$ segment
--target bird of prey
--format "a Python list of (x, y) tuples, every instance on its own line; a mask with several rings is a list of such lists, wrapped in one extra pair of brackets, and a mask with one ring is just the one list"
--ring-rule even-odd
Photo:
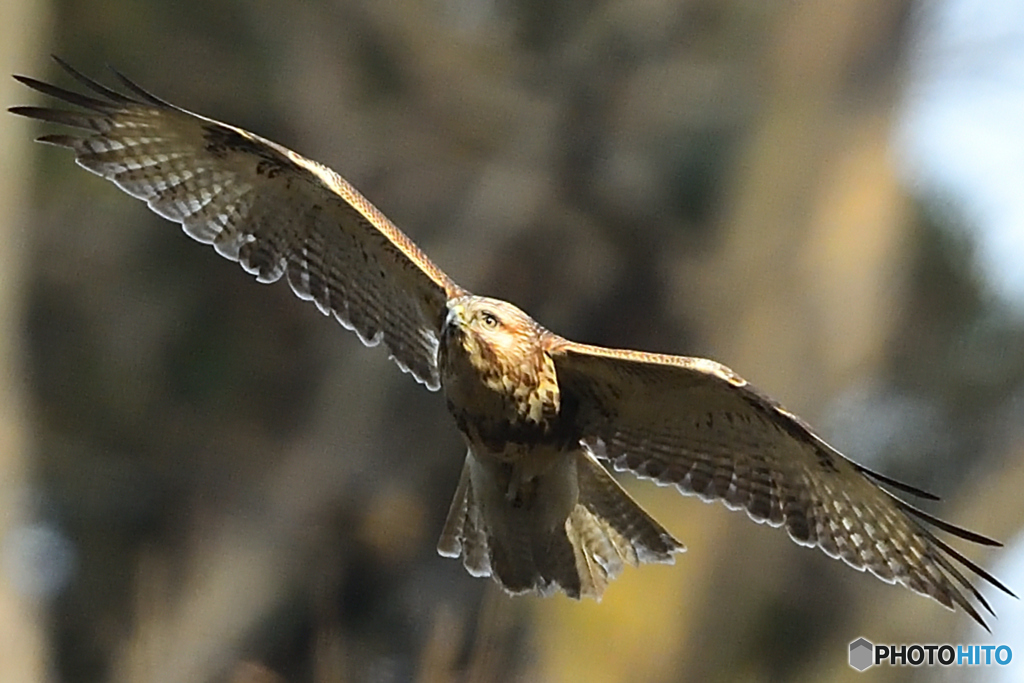
[(47, 134), (38, 140), (73, 150), (78, 164), (112, 182), (264, 282), (285, 278), (295, 293), (352, 330), (368, 347), (383, 343), (398, 366), (431, 390), (441, 390), (468, 450), (438, 547), (439, 554), (460, 559), (472, 576), (490, 576), (508, 592), (598, 597), (627, 564), (670, 563), (684, 547), (621, 488), (605, 465), (744, 511), (755, 521), (784, 528), (795, 542), (819, 549), (889, 583), (899, 583), (985, 624), (972, 600), (992, 614), (991, 607), (955, 562), (1012, 596), (1010, 589), (934, 534), (929, 526), (985, 546), (1000, 543), (943, 521), (907, 503), (882, 486), (927, 498), (935, 497), (861, 466), (829, 446), (802, 421), (722, 364), (706, 359), (605, 348), (572, 342), (545, 329), (512, 303), (471, 294), (451, 280), (404, 234), (344, 179), (327, 167), (247, 131), (197, 115), (155, 97), (114, 71), (129, 95), (109, 88), (56, 61), (91, 94), (81, 94), (24, 76), (14, 77), (26, 86), (79, 108), (75, 110), (30, 106), (12, 107), (13, 113), (78, 129), (70, 134)]

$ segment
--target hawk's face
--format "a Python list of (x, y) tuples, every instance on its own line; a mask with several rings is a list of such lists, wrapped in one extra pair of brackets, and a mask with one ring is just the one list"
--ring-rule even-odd
[[(498, 394), (515, 413), (531, 422), (540, 423), (558, 408), (557, 384), (553, 364), (543, 348), (544, 329), (520, 309), (505, 301), (475, 296), (465, 296), (448, 301), (448, 313), (443, 326), (440, 363), (443, 376), (465, 378), (456, 365), (468, 366), (483, 388)], [(477, 393), (463, 386), (460, 391), (468, 394)]]
[(529, 316), (513, 305), (500, 300), (474, 296), (464, 296), (448, 302), (448, 312), (442, 333), (457, 338), (470, 356), (477, 359), (490, 355), (496, 355), (502, 364), (514, 364), (522, 361), (523, 356), (533, 352), (536, 348), (539, 340), (541, 329)]

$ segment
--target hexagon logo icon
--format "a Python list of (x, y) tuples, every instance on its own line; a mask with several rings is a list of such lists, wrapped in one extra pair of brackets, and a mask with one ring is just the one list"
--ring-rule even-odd
[(873, 653), (874, 647), (872, 643), (864, 638), (861, 637), (849, 644), (849, 665), (858, 671), (862, 672), (873, 665)]

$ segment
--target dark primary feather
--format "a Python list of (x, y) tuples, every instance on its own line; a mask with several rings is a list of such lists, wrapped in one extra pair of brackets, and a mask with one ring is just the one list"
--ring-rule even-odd
[(756, 390), (729, 369), (713, 361), (601, 348), (557, 340), (550, 345), (563, 394), (578, 403), (576, 423), (580, 434), (596, 454), (616, 467), (708, 500), (720, 500), (733, 509), (744, 509), (753, 520), (784, 528), (798, 544), (820, 547), (824, 552), (889, 583), (898, 582), (951, 608), (959, 606), (986, 628), (986, 624), (967, 596), (973, 596), (985, 611), (992, 612), (986, 600), (950, 560), (961, 564), (1001, 591), (1014, 595), (1005, 585), (937, 537), (923, 523), (927, 523), (970, 542), (999, 546), (999, 542), (928, 515), (875, 484), (875, 480), (915, 494), (924, 492), (871, 471), (847, 459), (814, 434), (805, 423)]
[(182, 225), (186, 233), (240, 264), (264, 283), (285, 277), (298, 296), (313, 300), (324, 314), (331, 314), (369, 346), (383, 342), (398, 365), (432, 389), (440, 388), (435, 356), (447, 299), (464, 293), (382, 214), (338, 174), (279, 145), (241, 129), (193, 114), (155, 97), (115, 71), (118, 81), (133, 94), (128, 96), (93, 81), (58, 59), (61, 67), (98, 97), (81, 94), (24, 76), (14, 76), (21, 84), (82, 109), (78, 111), (35, 106), (11, 107), (12, 113), (85, 131), (41, 136), (40, 141), (73, 149), (79, 165), (117, 184), (124, 191), (147, 202), (153, 211)]

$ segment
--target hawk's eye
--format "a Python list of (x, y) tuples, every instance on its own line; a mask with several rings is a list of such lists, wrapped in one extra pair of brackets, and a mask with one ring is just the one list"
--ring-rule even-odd
[(480, 318), (485, 327), (493, 329), (497, 328), (499, 325), (499, 320), (496, 315), (488, 311), (481, 311)]

